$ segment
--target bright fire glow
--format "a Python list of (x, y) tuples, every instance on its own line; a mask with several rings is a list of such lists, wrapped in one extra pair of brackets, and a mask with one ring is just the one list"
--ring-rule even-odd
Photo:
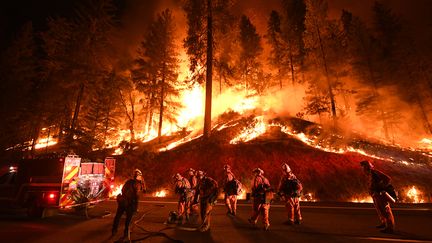
[(372, 197), (370, 196), (361, 196), (359, 197), (355, 197), (348, 201), (350, 201), (356, 203), (372, 203), (373, 201)]
[(110, 199), (112, 197), (117, 197), (120, 193), (121, 195), (121, 189), (122, 191), (123, 184), (115, 186), (111, 185), (110, 188), (111, 186), (111, 190), (109, 195)]
[(240, 142), (247, 142), (257, 137), (266, 132), (266, 123), (264, 122), (264, 118), (263, 116), (259, 116), (255, 118), (252, 126), (244, 128), (242, 132), (236, 137), (230, 141), (230, 144), (237, 144)]
[(204, 109), (204, 96), (205, 98), (204, 89), (200, 85), (196, 84), (191, 90), (186, 90), (183, 94), (181, 99), (183, 107), (179, 113), (179, 115), (177, 118), (177, 125), (180, 127), (187, 127), (191, 121), (198, 117), (202, 116)]
[(317, 201), (313, 194), (311, 193), (305, 193), (301, 196), (303, 197), (300, 197), (300, 201), (304, 201), (315, 202)]
[(155, 192), (154, 195), (156, 197), (166, 197), (168, 193), (166, 192), (168, 191), (166, 191), (162, 189), (162, 190)]
[(51, 137), (47, 138), (42, 138), (38, 139), (35, 145), (35, 149), (41, 149), (52, 146), (58, 143), (57, 139), (55, 139)]
[(422, 198), (423, 193), (414, 186), (413, 186), (407, 190), (406, 195), (410, 202), (415, 203), (424, 203), (424, 200)]

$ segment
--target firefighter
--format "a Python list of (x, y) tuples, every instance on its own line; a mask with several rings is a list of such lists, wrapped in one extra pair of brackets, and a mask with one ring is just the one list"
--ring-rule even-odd
[(285, 223), (289, 225), (296, 224), (301, 224), (302, 218), (300, 208), (299, 198), (301, 194), (302, 189), (302, 185), (293, 173), (288, 164), (284, 163), (282, 166), (283, 174), (278, 187), (278, 192), (281, 197), (285, 202), (286, 207), (288, 214), (288, 219)]
[(190, 204), (190, 210), (189, 208), (192, 217), (192, 221), (196, 220), (198, 217), (199, 212), (198, 197), (197, 189), (198, 185), (198, 181), (195, 170), (191, 168), (189, 168), (186, 172), (188, 175), (188, 180), (191, 187), (192, 200)]
[(190, 204), (192, 200), (192, 196), (190, 188), (191, 187), (189, 181), (178, 173), (173, 177), (175, 181), (175, 193), (179, 195), (178, 208), (178, 223), (182, 224), (183, 222), (183, 216), (186, 216), (185, 217), (188, 222), (189, 218), (190, 208)]
[(142, 192), (146, 190), (144, 180), (142, 176), (142, 172), (138, 169), (135, 169), (134, 174), (132, 179), (127, 180), (122, 188), (122, 192), (117, 197), (117, 203), (118, 205), (116, 214), (114, 220), (112, 230), (112, 237), (114, 237), (117, 232), (118, 227), (120, 219), (123, 213), (126, 213), (126, 218), (123, 239), (126, 238), (130, 241), (130, 231), (129, 227), (133, 216), (138, 210), (139, 192)]
[(197, 191), (199, 194), (200, 208), (200, 212), (202, 223), (200, 227), (199, 226), (199, 231), (204, 232), (210, 230), (210, 217), (213, 206), (216, 204), (216, 200), (218, 195), (218, 183), (213, 179), (209, 177), (202, 171), (198, 171), (197, 176), (198, 174), (198, 184)]
[(269, 217), (270, 201), (272, 199), (271, 188), (270, 184), (267, 178), (263, 177), (264, 171), (259, 168), (254, 168), (253, 172), (255, 176), (252, 186), (253, 206), (253, 212), (252, 216), (247, 220), (254, 226), (256, 226), (257, 221), (260, 214), (261, 214), (263, 218), (264, 228), (267, 231), (270, 225), (269, 221)]
[(382, 223), (376, 227), (378, 228), (382, 228), (381, 232), (386, 233), (393, 233), (395, 224), (393, 214), (390, 205), (390, 200), (396, 200), (396, 194), (393, 187), (390, 183), (391, 179), (389, 176), (378, 170), (374, 168), (373, 164), (367, 161), (363, 161), (359, 163), (363, 168), (364, 172), (368, 175), (370, 179), (369, 186), (369, 191), (373, 200), (374, 205), (376, 209), (381, 222)]
[(228, 210), (227, 215), (237, 216), (236, 215), (237, 201), (237, 197), (238, 195), (241, 191), (241, 185), (240, 183), (235, 177), (231, 170), (231, 168), (229, 165), (225, 165), (224, 168), (225, 177), (224, 182), (224, 186), (225, 198), (224, 196), (226, 206)]

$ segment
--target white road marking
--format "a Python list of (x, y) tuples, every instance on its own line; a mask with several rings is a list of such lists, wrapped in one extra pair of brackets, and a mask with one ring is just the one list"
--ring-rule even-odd
[(422, 240), (404, 239), (392, 238), (374, 237), (349, 237), (352, 238), (368, 240), (381, 241), (398, 242), (412, 242), (417, 243), (415, 242), (421, 243), (430, 242), (428, 243), (432, 242), (432, 241)]

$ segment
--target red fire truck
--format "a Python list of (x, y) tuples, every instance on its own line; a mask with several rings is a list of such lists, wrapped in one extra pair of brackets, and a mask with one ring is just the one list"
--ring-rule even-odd
[(9, 171), (0, 177), (0, 205), (4, 207), (21, 208), (27, 209), (27, 215), (35, 217), (43, 217), (48, 209), (60, 209), (91, 205), (107, 199), (114, 182), (115, 164), (115, 158), (107, 157), (104, 161), (96, 162), (86, 161), (75, 155), (69, 155), (67, 156), (38, 158), (34, 159), (24, 159), (17, 163), (9, 167)]

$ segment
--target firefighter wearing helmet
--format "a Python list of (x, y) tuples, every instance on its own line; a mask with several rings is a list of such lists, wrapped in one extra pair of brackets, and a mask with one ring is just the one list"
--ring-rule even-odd
[(237, 197), (241, 192), (241, 184), (235, 177), (231, 170), (231, 168), (229, 165), (225, 165), (224, 168), (224, 172), (225, 176), (224, 181), (224, 185), (223, 189), (225, 194), (224, 200), (225, 198), (225, 204), (228, 210), (227, 215), (235, 216), (236, 214), (237, 202)]
[(302, 218), (300, 210), (300, 204), (299, 199), (301, 195), (302, 185), (300, 181), (296, 178), (288, 164), (284, 163), (282, 166), (283, 175), (282, 176), (278, 188), (278, 193), (281, 197), (281, 199), (285, 201), (286, 208), (288, 213), (288, 220), (284, 223), (289, 225), (296, 224), (301, 224)]
[(198, 184), (197, 191), (199, 194), (200, 212), (202, 223), (198, 229), (202, 232), (208, 231), (210, 228), (210, 218), (212, 209), (216, 202), (218, 194), (218, 183), (213, 179), (209, 177), (202, 171), (198, 171), (197, 176), (198, 174)]
[(197, 190), (198, 182), (197, 176), (196, 173), (197, 173), (193, 168), (189, 168), (186, 172), (187, 174), (188, 180), (190, 184), (191, 188), (190, 189), (193, 197), (191, 202), (189, 206), (190, 206), (190, 208), (191, 216), (195, 216), (194, 217), (198, 215), (199, 207), (198, 203), (199, 203)]
[(252, 216), (247, 220), (254, 226), (256, 226), (257, 221), (260, 214), (261, 214), (263, 218), (264, 230), (268, 230), (270, 225), (269, 220), (269, 216), (270, 202), (273, 197), (272, 190), (268, 179), (263, 176), (264, 172), (261, 168), (254, 168), (253, 172), (255, 176), (252, 185), (253, 208), (253, 212)]
[(143, 178), (142, 173), (139, 169), (135, 169), (133, 174), (133, 178), (126, 181), (122, 188), (122, 192), (117, 197), (117, 203), (118, 205), (116, 214), (113, 222), (112, 233), (113, 238), (117, 232), (118, 227), (121, 216), (126, 212), (126, 218), (123, 238), (130, 240), (130, 232), (129, 228), (133, 215), (138, 211), (139, 192), (142, 192), (146, 190), (145, 183)]
[(374, 165), (368, 161), (363, 161), (359, 163), (363, 168), (364, 171), (369, 178), (369, 191), (380, 220), (381, 224), (376, 227), (381, 228), (381, 232), (386, 233), (393, 233), (395, 224), (393, 214), (390, 206), (390, 202), (396, 202), (396, 195), (395, 191), (393, 187), (390, 183), (391, 179), (389, 176), (378, 170), (374, 168)]
[(178, 223), (182, 224), (183, 222), (183, 215), (187, 221), (189, 220), (190, 208), (190, 204), (193, 198), (193, 196), (191, 192), (191, 187), (189, 182), (185, 177), (181, 176), (182, 175), (178, 173), (173, 176), (175, 187), (175, 193), (179, 195), (178, 204)]

